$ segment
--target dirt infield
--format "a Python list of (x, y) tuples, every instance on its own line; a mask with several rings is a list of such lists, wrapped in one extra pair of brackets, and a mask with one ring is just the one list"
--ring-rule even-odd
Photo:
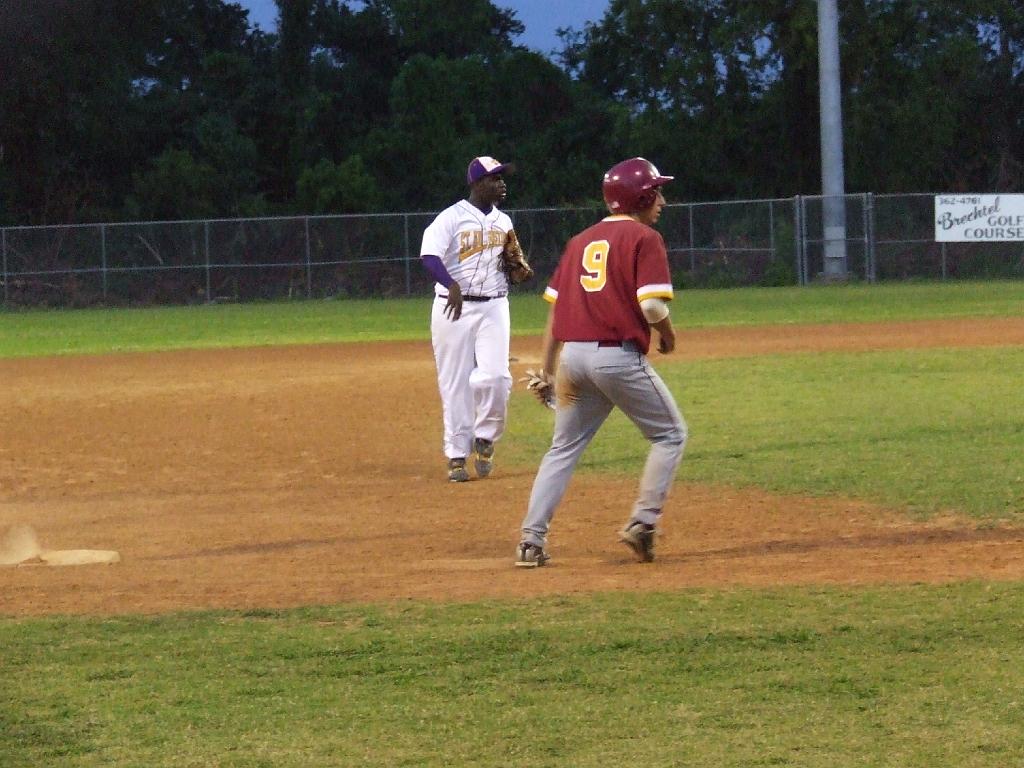
[[(690, 586), (871, 583), (1024, 578), (1024, 531), (948, 519), (922, 524), (861, 502), (776, 496), (678, 483), (667, 510), (657, 563), (634, 564), (613, 537), (634, 494), (634, 480), (574, 481), (553, 530), (553, 567), (527, 572), (512, 568), (512, 555), (535, 468), (501, 466), (489, 480), (453, 486), (444, 481), (440, 444), (440, 416), (429, 341), (383, 345), (355, 344), (13, 360), (0, 361), (0, 534), (14, 524), (31, 525), (46, 548), (118, 550), (123, 561), (115, 565), (0, 568), (0, 615), (151, 613), (180, 609), (278, 607), (339, 602), (414, 599), (460, 600), (613, 590), (665, 590)], [(759, 327), (681, 333), (679, 356), (694, 358), (832, 349), (855, 350), (933, 346), (1024, 345), (1024, 318), (874, 325)], [(515, 375), (536, 361), (538, 339), (514, 339)]]

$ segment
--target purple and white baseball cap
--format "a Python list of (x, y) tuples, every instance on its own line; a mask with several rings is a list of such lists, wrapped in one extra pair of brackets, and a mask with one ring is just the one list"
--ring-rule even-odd
[(481, 156), (473, 159), (468, 167), (467, 174), (467, 183), (471, 185), (483, 178), (487, 176), (514, 171), (514, 164), (508, 163), (503, 164), (492, 157), (486, 156)]

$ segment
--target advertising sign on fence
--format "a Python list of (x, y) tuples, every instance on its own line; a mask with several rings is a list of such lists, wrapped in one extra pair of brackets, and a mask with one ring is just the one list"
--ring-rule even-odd
[(935, 196), (935, 241), (942, 242), (1024, 241), (1024, 194), (952, 194)]

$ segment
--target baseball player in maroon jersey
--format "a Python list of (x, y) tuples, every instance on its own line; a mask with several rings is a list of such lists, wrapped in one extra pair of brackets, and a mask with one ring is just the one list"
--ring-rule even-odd
[(687, 428), (673, 396), (647, 360), (652, 327), (658, 331), (658, 351), (669, 354), (675, 348), (675, 335), (667, 303), (674, 296), (664, 239), (652, 227), (658, 220), (665, 201), (660, 188), (674, 177), (661, 175), (653, 164), (639, 156), (616, 164), (604, 175), (603, 195), (611, 215), (571, 238), (543, 297), (552, 304), (542, 346), (542, 370), (534, 375), (530, 387), (542, 402), (554, 393), (556, 405), (553, 439), (535, 478), (514, 565), (521, 567), (539, 567), (549, 562), (546, 544), (551, 519), (565, 492), (579, 458), (615, 406), (631, 419), (651, 445), (632, 514), (618, 536), (642, 563), (653, 560), (656, 527), (686, 444)]

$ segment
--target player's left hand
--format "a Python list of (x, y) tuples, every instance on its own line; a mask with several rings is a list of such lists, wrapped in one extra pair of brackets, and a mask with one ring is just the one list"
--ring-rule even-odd
[(444, 314), (454, 321), (458, 320), (461, 316), (463, 303), (463, 299), (460, 286), (455, 281), (448, 289), (448, 298), (444, 310)]

